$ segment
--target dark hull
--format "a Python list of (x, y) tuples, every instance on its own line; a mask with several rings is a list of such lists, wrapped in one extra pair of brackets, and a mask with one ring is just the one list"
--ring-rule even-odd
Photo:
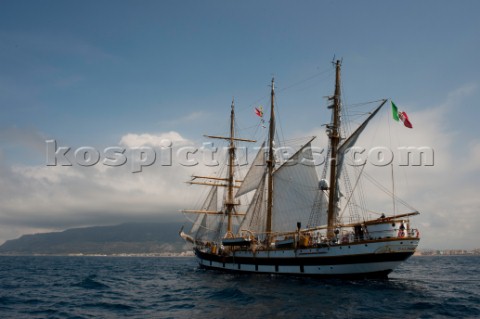
[(309, 276), (323, 278), (386, 278), (388, 274), (401, 263), (413, 255), (418, 241), (412, 241), (408, 243), (401, 241), (391, 243), (379, 242), (362, 245), (355, 245), (310, 249), (281, 249), (255, 252), (244, 250), (236, 251), (227, 255), (216, 254), (195, 248), (195, 253), (201, 268), (232, 272), (238, 272)]
[[(389, 269), (381, 271), (364, 273), (348, 274), (316, 274), (294, 273), (276, 273), (276, 275), (285, 276), (291, 276), (295, 277), (297, 276), (313, 278), (324, 279), (340, 279), (351, 280), (374, 279), (388, 279), (388, 275), (394, 270), (392, 269)], [(251, 274), (252, 272), (246, 272), (246, 271), (230, 269), (221, 269), (217, 267), (213, 267), (205, 265), (199, 264), (199, 268), (208, 270), (213, 271), (218, 271), (227, 273), (242, 274)], [(265, 274), (260, 272), (254, 272), (252, 273), (261, 274)]]

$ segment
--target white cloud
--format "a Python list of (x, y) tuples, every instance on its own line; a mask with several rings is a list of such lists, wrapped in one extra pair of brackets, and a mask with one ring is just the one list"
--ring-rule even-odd
[(151, 134), (147, 133), (139, 134), (129, 133), (123, 136), (120, 141), (120, 144), (130, 148), (145, 146), (162, 147), (178, 146), (190, 144), (191, 142), (181, 136), (178, 132), (171, 131), (165, 133), (155, 134)]
[(16, 174), (28, 180), (33, 180), (45, 183), (46, 185), (57, 184), (63, 181), (67, 178), (79, 178), (84, 177), (79, 171), (75, 170), (70, 167), (63, 166), (59, 166), (52, 170), (51, 167), (45, 166), (12, 166), (11, 171)]
[[(88, 225), (115, 224), (127, 221), (160, 220), (165, 217), (182, 219), (179, 209), (192, 207), (197, 189), (184, 183), (194, 172), (199, 173), (210, 169), (199, 165), (192, 167), (184, 166), (174, 160), (171, 166), (163, 166), (157, 162), (138, 173), (133, 173), (129, 165), (114, 167), (105, 166), (101, 162), (92, 167), (83, 167), (75, 163), (71, 166), (39, 166), (17, 165), (9, 167), (4, 162), (0, 167), (0, 224), (9, 225), (13, 230), (2, 234), (1, 240), (11, 239), (10, 234), (15, 234), (27, 229), (39, 231), (48, 231)], [(176, 132), (168, 132), (159, 134), (126, 134), (121, 139), (121, 144), (128, 147), (151, 146), (160, 146), (165, 139), (185, 145), (193, 143)]]
[[(408, 113), (414, 128), (409, 129), (391, 119), (391, 113), (389, 105), (370, 124), (357, 144), (364, 147), (368, 150), (375, 146), (386, 146), (394, 151), (395, 187), (395, 194), (417, 209), (421, 214), (411, 220), (420, 228), (422, 236), (421, 248), (478, 248), (480, 240), (479, 226), (480, 196), (478, 196), (478, 180), (480, 180), (480, 141), (476, 139), (463, 143), (459, 138), (461, 131), (470, 129), (448, 126), (451, 115), (459, 109), (464, 101), (479, 90), (477, 84), (467, 84), (446, 94), (444, 101), (419, 111), (415, 105), (396, 105)], [(398, 165), (398, 153), (396, 149), (401, 146), (430, 147), (434, 150), (434, 166), (412, 166), (402, 167)], [(368, 208), (378, 212), (392, 212), (392, 198), (368, 182), (363, 182), (363, 188)], [(389, 190), (392, 190), (390, 166), (379, 167), (366, 163), (365, 172), (373, 177)], [(326, 147), (327, 143), (324, 130), (315, 130), (315, 135), (319, 136), (317, 146)], [(408, 208), (397, 204), (398, 212), (409, 212)], [(351, 185), (356, 184), (351, 175)]]
[[(11, 235), (28, 230), (44, 231), (79, 226), (102, 224), (114, 224), (126, 221), (161, 218), (168, 215), (178, 214), (179, 209), (193, 207), (202, 189), (183, 183), (193, 174), (206, 175), (219, 168), (200, 165), (192, 167), (184, 166), (174, 160), (171, 166), (163, 166), (158, 162), (143, 168), (142, 173), (132, 173), (130, 166), (110, 167), (100, 164), (92, 167), (83, 167), (76, 165), (69, 167), (54, 167), (17, 165), (10, 167), (4, 163), (0, 165), (0, 223), (9, 227), (9, 232), (2, 232), (2, 240), (10, 239)], [(446, 95), (444, 102), (420, 111), (415, 111), (415, 105), (401, 105), (409, 114), (415, 129), (407, 129), (400, 124), (386, 119), (391, 116), (388, 108), (376, 122), (372, 122), (361, 141), (367, 147), (371, 145), (414, 146), (431, 146), (435, 152), (435, 166), (395, 167), (396, 194), (418, 209), (422, 214), (412, 220), (420, 229), (422, 235), (421, 248), (476, 248), (480, 239), (477, 229), (480, 225), (480, 198), (477, 194), (480, 175), (480, 141), (476, 139), (464, 144), (457, 143), (458, 132), (446, 125), (451, 114), (462, 100), (477, 90), (477, 85), (467, 85)], [(156, 149), (165, 145), (166, 140), (171, 141), (174, 148), (193, 145), (192, 141), (185, 138), (177, 131), (160, 133), (126, 134), (120, 138), (120, 145), (127, 148), (150, 146)], [(368, 199), (374, 202), (373, 206), (388, 212), (391, 208), (391, 200), (367, 183), (365, 189)], [(383, 182), (387, 188), (391, 188), (389, 167), (367, 167), (367, 172)], [(316, 129), (318, 147), (327, 145), (324, 132)], [(459, 150), (465, 157), (458, 158)], [(37, 142), (30, 146), (38, 149)]]
[(463, 164), (459, 167), (462, 173), (466, 174), (471, 173), (475, 173), (480, 171), (480, 140), (475, 140), (468, 143), (468, 149), (466, 150), (465, 157), (460, 157), (461, 161), (462, 159)]
[[(476, 193), (478, 189), (480, 149), (478, 141), (470, 143), (460, 143), (458, 128), (450, 128), (447, 124), (452, 113), (457, 110), (463, 99), (467, 98), (477, 90), (477, 84), (468, 84), (447, 94), (445, 102), (416, 113), (414, 106), (404, 106), (411, 119), (414, 127), (411, 131), (399, 124), (392, 130), (389, 136), (377, 137), (381, 140), (392, 140), (394, 148), (401, 145), (410, 146), (428, 146), (434, 150), (434, 166), (420, 166), (396, 167), (396, 175), (397, 193), (420, 211), (421, 215), (415, 218), (418, 222), (422, 235), (421, 248), (477, 248), (480, 241), (480, 235), (474, 225), (480, 226), (480, 218), (477, 213), (480, 208), (480, 199)], [(467, 157), (460, 157), (456, 154), (467, 154)]]

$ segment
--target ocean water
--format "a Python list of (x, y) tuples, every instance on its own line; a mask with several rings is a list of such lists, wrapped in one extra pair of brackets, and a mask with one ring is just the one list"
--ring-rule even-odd
[(460, 318), (480, 318), (480, 256), (422, 257), (411, 258), (389, 276), (389, 280), (326, 280), (268, 275), (229, 274), (198, 269), (195, 258), (81, 257), (0, 257), (0, 318), (236, 318)]

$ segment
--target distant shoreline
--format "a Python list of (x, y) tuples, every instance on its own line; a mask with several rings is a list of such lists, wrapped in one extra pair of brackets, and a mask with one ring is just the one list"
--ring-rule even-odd
[[(195, 256), (192, 250), (187, 252), (175, 253), (156, 253), (146, 254), (142, 253), (136, 254), (137, 253), (125, 254), (84, 254), (80, 253), (60, 254), (0, 254), (0, 257), (116, 257), (120, 258), (124, 257), (151, 258), (191, 258)], [(480, 256), (480, 254), (476, 253), (462, 254), (429, 254), (415, 253), (412, 257), (447, 257), (470, 256)]]
[(183, 252), (181, 253), (168, 253), (136, 254), (84, 254), (80, 253), (60, 254), (0, 254), (0, 257), (144, 257), (157, 258), (161, 257), (161, 258), (165, 257), (169, 258), (176, 257), (194, 257), (193, 252)]
[(480, 254), (414, 254), (413, 257), (448, 257), (465, 256), (480, 256)]

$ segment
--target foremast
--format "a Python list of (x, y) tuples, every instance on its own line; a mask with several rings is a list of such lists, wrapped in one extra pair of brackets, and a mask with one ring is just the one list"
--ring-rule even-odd
[(337, 153), (340, 140), (340, 96), (341, 92), (340, 85), (340, 78), (341, 60), (335, 61), (336, 73), (335, 90), (333, 98), (333, 116), (332, 123), (327, 126), (329, 133), (331, 151), (330, 170), (330, 182), (329, 195), (327, 219), (327, 239), (334, 239), (335, 235), (334, 231), (336, 222), (337, 196), (337, 161)]
[(205, 135), (206, 137), (216, 139), (223, 139), (229, 141), (228, 162), (228, 173), (226, 178), (206, 176), (193, 176), (192, 180), (197, 178), (214, 180), (217, 181), (223, 181), (227, 183), (223, 184), (215, 182), (214, 183), (208, 182), (196, 182), (190, 181), (189, 184), (195, 184), (226, 187), (226, 199), (224, 203), (225, 207), (225, 212), (220, 211), (218, 212), (214, 212), (198, 210), (184, 210), (184, 212), (191, 213), (216, 214), (225, 214), (227, 217), (227, 228), (224, 237), (227, 238), (234, 238), (232, 223), (232, 216), (243, 216), (243, 214), (239, 214), (236, 210), (235, 206), (238, 205), (234, 198), (234, 188), (240, 188), (236, 184), (234, 171), (236, 148), (235, 141), (250, 142), (257, 142), (254, 140), (239, 138), (235, 138), (235, 108), (234, 101), (232, 99), (230, 119), (230, 136), (226, 137), (222, 136), (217, 136)]

